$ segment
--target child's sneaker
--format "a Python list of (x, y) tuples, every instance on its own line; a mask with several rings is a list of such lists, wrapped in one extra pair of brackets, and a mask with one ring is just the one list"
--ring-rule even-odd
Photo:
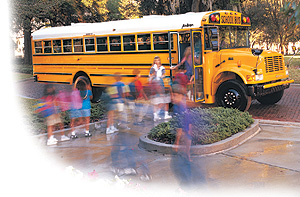
[(61, 141), (66, 141), (70, 140), (70, 138), (64, 135), (61, 136)]
[(137, 173), (135, 169), (133, 168), (125, 168), (124, 170), (124, 174), (129, 175), (136, 175)]
[(113, 129), (112, 131), (110, 127), (109, 127), (107, 128), (106, 129), (106, 134), (110, 134), (114, 133)]
[(156, 112), (155, 114), (154, 112), (154, 121), (156, 121), (161, 119)]
[(47, 145), (49, 146), (57, 144), (57, 139), (52, 136), (47, 140)]
[(69, 137), (72, 139), (76, 139), (78, 136), (74, 133), (76, 132), (72, 132), (71, 136)]
[(165, 111), (165, 114), (164, 119), (169, 119), (173, 117), (169, 115), (167, 111)]
[(91, 133), (87, 132), (85, 133), (85, 137), (91, 137), (93, 135)]
[(119, 131), (116, 127), (112, 126), (111, 125), (110, 130), (114, 131), (112, 132)]

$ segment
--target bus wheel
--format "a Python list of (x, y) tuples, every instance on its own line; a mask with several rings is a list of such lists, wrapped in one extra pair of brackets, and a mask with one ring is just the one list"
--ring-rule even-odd
[(246, 95), (246, 91), (243, 85), (239, 82), (235, 80), (229, 80), (220, 85), (218, 89), (216, 97), (217, 103), (219, 106), (229, 108), (235, 108), (241, 111), (247, 111), (249, 108), (251, 104), (251, 97)]
[(102, 92), (103, 92), (105, 88), (101, 87), (92, 87), (93, 98), (92, 101), (94, 103), (96, 103), (100, 101), (100, 96), (101, 98)]
[(90, 83), (88, 78), (84, 76), (80, 76), (77, 78), (76, 79), (73, 86), (77, 88), (80, 92), (81, 90), (81, 96), (84, 100), (87, 97), (88, 93), (87, 88), (85, 87), (90, 86)]
[(285, 90), (283, 90), (270, 94), (257, 98), (258, 101), (262, 104), (267, 105), (271, 105), (276, 103), (280, 101), (283, 95), (284, 91)]

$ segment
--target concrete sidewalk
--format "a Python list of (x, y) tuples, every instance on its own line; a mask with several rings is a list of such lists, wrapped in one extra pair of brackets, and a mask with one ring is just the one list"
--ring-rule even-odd
[[(192, 155), (192, 162), (190, 163), (192, 186), (190, 191), (196, 194), (201, 193), (205, 188), (206, 191), (226, 188), (230, 189), (245, 188), (250, 190), (255, 189), (265, 190), (279, 189), (300, 193), (300, 129), (297, 125), (273, 125), (269, 123), (260, 123), (261, 132), (243, 144), (233, 149), (217, 154), (205, 156)], [(79, 170), (86, 175), (94, 170), (100, 175), (100, 178), (113, 179), (115, 174), (111, 170), (111, 150), (116, 146), (122, 146), (122, 144), (115, 144), (114, 139), (118, 134), (108, 135), (104, 134), (106, 123), (102, 122), (100, 128), (92, 130), (93, 137), (89, 138), (81, 137), (74, 140), (63, 142), (59, 142), (57, 146), (46, 147), (46, 152), (64, 166), (72, 166)], [(122, 175), (121, 178), (129, 180), (133, 183), (137, 183), (147, 190), (151, 190), (159, 188), (167, 191), (181, 188), (182, 179), (178, 178), (178, 172), (185, 168), (185, 165), (179, 165), (174, 167), (174, 162), (178, 161), (178, 157), (170, 155), (165, 155), (153, 152), (149, 152), (138, 147), (138, 138), (149, 131), (155, 124), (151, 121), (146, 121), (145, 126), (128, 125), (132, 128), (128, 131), (122, 130), (118, 133), (125, 132), (129, 132), (134, 142), (134, 150), (138, 175)], [(148, 168), (153, 179), (149, 182), (143, 182), (138, 179), (144, 165)], [(45, 138), (40, 136), (37, 141), (45, 148)]]

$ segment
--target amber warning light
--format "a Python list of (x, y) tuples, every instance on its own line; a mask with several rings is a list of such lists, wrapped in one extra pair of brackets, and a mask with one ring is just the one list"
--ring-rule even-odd
[(242, 18), (243, 24), (249, 24), (250, 22), (250, 18), (248, 17), (244, 17)]
[(211, 14), (209, 18), (210, 23), (219, 23), (220, 21), (220, 15), (216, 13), (212, 14)]

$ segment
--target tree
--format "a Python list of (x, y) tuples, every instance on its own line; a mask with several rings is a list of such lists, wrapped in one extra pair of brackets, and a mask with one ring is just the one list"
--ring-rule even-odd
[(263, 33), (265, 36), (252, 36), (252, 38), (258, 38), (257, 42), (274, 43), (278, 43), (282, 54), (285, 47), (286, 49), (289, 42), (294, 36), (297, 31), (296, 27), (295, 22), (290, 22), (287, 16), (281, 11), (285, 3), (292, 2), (289, 0), (283, 0), (279, 1), (275, 0), (265, 0), (256, 2), (250, 1), (245, 2), (245, 13), (250, 16), (252, 23), (252, 34), (259, 34)]
[(13, 31), (16, 32), (22, 31), (24, 34), (24, 64), (32, 64), (31, 39), (31, 34), (33, 30), (39, 29), (44, 26), (55, 26), (70, 25), (71, 23), (82, 22), (98, 22), (106, 20), (106, 16), (108, 12), (106, 8), (106, 0), (39, 0), (12, 0), (11, 4), (12, 10), (11, 22)]
[(139, 5), (137, 1), (133, 0), (121, 0), (119, 3), (119, 11), (121, 14), (123, 19), (128, 19), (139, 18), (140, 16)]
[(34, 18), (44, 16), (53, 6), (57, 6), (61, 0), (54, 0), (50, 2), (51, 1), (43, 0), (14, 0), (11, 2), (12, 12), (12, 18), (11, 16), (12, 21), (13, 27), (12, 27), (15, 32), (22, 31), (24, 32), (24, 63), (27, 64), (32, 64), (31, 51), (31, 34), (33, 27), (34, 29), (35, 23)]
[(282, 9), (282, 10), (285, 14), (286, 16), (290, 17), (290, 22), (293, 21), (295, 22), (297, 26), (300, 24), (300, 5), (299, 1), (297, 2), (291, 2), (285, 3), (283, 8)]
[(119, 6), (120, 0), (107, 0), (107, 11), (108, 9), (107, 20), (110, 21), (117, 20), (121, 20), (122, 18), (122, 16), (118, 8), (119, 8)]

